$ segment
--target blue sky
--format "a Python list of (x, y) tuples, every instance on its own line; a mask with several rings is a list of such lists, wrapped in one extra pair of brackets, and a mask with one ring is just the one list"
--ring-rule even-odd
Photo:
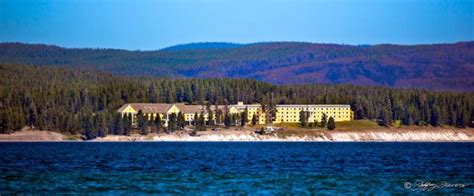
[(0, 0), (0, 42), (15, 41), (21, 42), (53, 44), (68, 47), (119, 48), (137, 50), (158, 49), (177, 44), (195, 42), (218, 41), (245, 43), (268, 41), (300, 41), (322, 43), (365, 44), (391, 43), (402, 44), (445, 43), (474, 40), (474, 0), (464, 1), (450, 0), (446, 1), (428, 0), (350, 0), (344, 1), (338, 0), (190, 0), (56, 0)]

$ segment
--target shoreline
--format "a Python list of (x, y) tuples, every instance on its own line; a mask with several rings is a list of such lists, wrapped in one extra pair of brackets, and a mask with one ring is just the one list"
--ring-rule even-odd
[(425, 130), (394, 130), (389, 129), (356, 131), (322, 131), (306, 132), (297, 134), (279, 133), (260, 135), (248, 130), (212, 131), (202, 131), (198, 132), (198, 136), (190, 136), (189, 132), (179, 131), (169, 134), (162, 133), (158, 134), (155, 133), (146, 135), (133, 134), (129, 136), (117, 135), (108, 135), (104, 137), (86, 141), (80, 140), (77, 136), (73, 137), (50, 131), (21, 131), (10, 134), (0, 134), (0, 142), (95, 142), (474, 142), (474, 129), (469, 128), (456, 130), (455, 129)]
[[(370, 140), (364, 141), (288, 141), (283, 141), (285, 140), (277, 141), (268, 141), (262, 140), (264, 141), (42, 141), (45, 142), (53, 142), (51, 143), (59, 142), (57, 143), (66, 142), (80, 142), (103, 143), (127, 143), (131, 142), (146, 143), (206, 143), (204, 142), (218, 143), (222, 142), (227, 143), (470, 143), (474, 142), (474, 141), (368, 141)], [(29, 142), (38, 142), (36, 141), (26, 141)], [(25, 142), (23, 141), (15, 141), (18, 142)], [(1, 140), (0, 143), (2, 142)]]

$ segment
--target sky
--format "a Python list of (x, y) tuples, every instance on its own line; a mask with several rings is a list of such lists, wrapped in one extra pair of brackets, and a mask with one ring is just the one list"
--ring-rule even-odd
[(461, 1), (455, 0), (440, 1), (436, 0), (266, 0), (56, 0), (0, 0), (0, 42), (17, 42), (50, 44), (73, 48), (116, 48), (134, 50), (153, 50), (184, 43), (217, 41), (221, 42), (250, 43), (272, 41), (295, 41), (321, 43), (354, 44), (378, 44), (382, 43), (405, 44), (449, 43), (474, 40), (474, 0)]

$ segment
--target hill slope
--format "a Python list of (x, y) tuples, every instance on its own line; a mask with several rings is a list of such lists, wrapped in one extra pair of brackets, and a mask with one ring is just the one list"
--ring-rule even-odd
[(0, 43), (0, 63), (31, 64), (94, 69), (123, 75), (187, 77), (207, 78), (212, 77), (249, 78), (279, 84), (330, 83), (335, 84), (343, 83), (361, 85), (371, 85), (395, 87), (408, 87), (450, 90), (474, 90), (474, 42), (463, 42), (452, 44), (418, 45), (411, 46), (395, 45), (353, 46), (349, 45), (319, 44), (291, 42), (275, 42), (244, 45), (240, 47), (220, 48), (207, 47), (200, 49), (195, 45), (188, 45), (193, 50), (188, 50), (184, 47), (154, 51), (132, 51), (108, 49), (68, 49), (55, 46), (14, 43)]

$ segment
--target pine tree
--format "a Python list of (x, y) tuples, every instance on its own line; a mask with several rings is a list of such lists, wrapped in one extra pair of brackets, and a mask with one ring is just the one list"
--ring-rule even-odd
[(470, 121), (469, 125), (470, 127), (474, 127), (474, 108), (471, 108), (471, 113), (469, 123)]
[(208, 115), (208, 123), (207, 124), (212, 126), (215, 125), (214, 116), (214, 112), (213, 114), (212, 110), (209, 110)]
[(231, 126), (236, 126), (237, 125), (237, 121), (240, 119), (238, 114), (232, 114), (231, 117)]
[(243, 111), (241, 117), (240, 122), (240, 126), (245, 126), (248, 122), (248, 108), (245, 108), (244, 113)]
[(199, 122), (199, 116), (197, 112), (195, 112), (193, 120), (193, 124), (194, 126), (198, 126)]
[(133, 122), (133, 118), (132, 114), (129, 113), (124, 116), (124, 130), (123, 134), (126, 135), (130, 135), (132, 130)]
[(97, 130), (94, 126), (94, 121), (92, 115), (87, 115), (87, 114), (83, 116), (83, 120), (82, 125), (83, 125), (82, 129), (86, 140), (91, 140), (96, 138), (97, 137), (97, 133), (96, 130)]
[(257, 118), (256, 114), (253, 114), (251, 121), (251, 124), (255, 126), (257, 123)]
[(468, 115), (469, 117), (467, 110), (461, 109), (459, 110), (461, 111), (458, 111), (456, 123), (456, 126), (460, 128), (465, 128), (467, 126), (469, 118)]
[(107, 120), (105, 114), (99, 114), (98, 117), (98, 137), (104, 137), (106, 136), (107, 128)]
[(224, 117), (224, 123), (225, 127), (229, 127), (232, 126), (232, 122), (230, 121), (232, 121), (231, 117), (227, 112)]
[(80, 133), (81, 124), (80, 120), (78, 116), (72, 116), (71, 121), (69, 133), (73, 135), (76, 135)]
[(12, 131), (12, 126), (9, 119), (7, 114), (6, 111), (4, 111), (0, 110), (0, 133), (4, 134), (9, 133)]
[(169, 117), (168, 127), (167, 128), (168, 132), (173, 132), (177, 130), (177, 117), (176, 113), (171, 113)]
[(154, 122), (155, 124), (155, 119), (154, 114), (150, 114), (150, 116), (147, 121), (147, 132), (150, 133), (157, 133), (157, 131)]
[(177, 116), (177, 119), (178, 129), (184, 129), (184, 128), (186, 124), (185, 117), (183, 113), (181, 112), (179, 112)]
[[(46, 120), (43, 114), (44, 113), (40, 113), (39, 115), (38, 113), (37, 128), (39, 130), (44, 130), (48, 129), (46, 127)], [(12, 124), (12, 120), (10, 120), (10, 116), (8, 112), (7, 115), (9, 118), (9, 119), (8, 123)], [(8, 126), (11, 127), (13, 130), (13, 125), (10, 125), (12, 126)]]
[(316, 118), (314, 118), (313, 126), (311, 127), (316, 128), (318, 126), (318, 122)]
[(333, 117), (330, 117), (328, 121), (327, 126), (328, 130), (334, 130), (336, 127), (335, 122)]
[(308, 112), (304, 111), (300, 111), (300, 121), (301, 127), (306, 127), (308, 122), (307, 122), (309, 117)]
[(137, 114), (137, 124), (139, 131), (140, 129), (140, 134), (145, 135), (149, 134), (148, 133), (147, 128), (148, 118), (146, 114), (144, 114), (142, 110), (139, 110)]
[(154, 124), (156, 128), (157, 132), (161, 132), (160, 131), (163, 126), (163, 124), (160, 114), (157, 114), (155, 120)]
[(124, 132), (124, 119), (120, 114), (116, 114), (115, 117), (114, 126), (115, 124), (113, 134), (116, 135), (122, 135)]
[(385, 109), (382, 111), (380, 125), (385, 126), (390, 126), (392, 121), (391, 117), (391, 113), (387, 110), (389, 109)]
[(431, 115), (430, 124), (433, 126), (439, 126), (440, 124), (440, 112), (438, 107), (436, 105), (431, 112), (432, 112)]
[(223, 113), (221, 109), (218, 109), (216, 113), (216, 124), (218, 125), (222, 125), (223, 121)]
[(324, 113), (323, 113), (321, 121), (321, 127), (326, 127), (327, 121), (327, 115)]
[(38, 115), (36, 105), (33, 103), (31, 103), (30, 106), (28, 120), (28, 125), (32, 127), (34, 130), (36, 123), (37, 125)]
[(456, 113), (451, 105), (448, 109), (448, 120), (447, 124), (452, 126), (456, 125)]
[(203, 112), (201, 112), (197, 120), (196, 129), (198, 131), (204, 131), (206, 130), (205, 121), (205, 117)]

